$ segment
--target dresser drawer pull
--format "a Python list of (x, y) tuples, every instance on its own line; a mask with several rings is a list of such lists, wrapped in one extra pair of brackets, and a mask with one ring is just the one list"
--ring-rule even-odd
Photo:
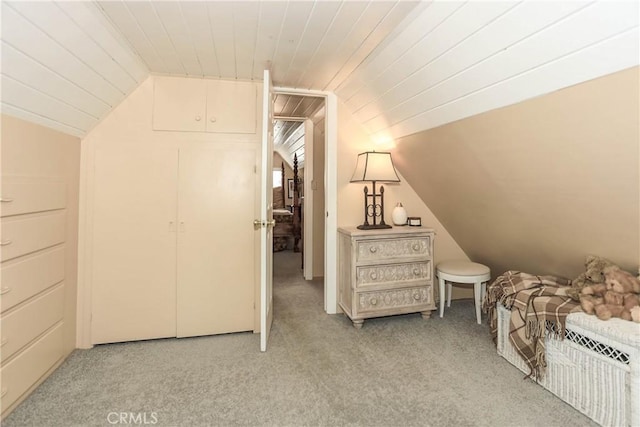
[(3, 339), (0, 343), (0, 347), (2, 347), (8, 343), (8, 339)]
[(413, 269), (413, 273), (416, 277), (417, 276), (420, 274), (420, 269), (416, 267), (416, 268)]
[(376, 298), (372, 298), (370, 301), (370, 304), (374, 306), (377, 305), (377, 301), (378, 302)]
[(420, 249), (420, 245), (418, 243), (414, 243), (412, 247), (414, 251), (419, 251)]
[(372, 280), (376, 280), (377, 278), (377, 274), (376, 272), (372, 272), (370, 273), (370, 277)]
[(377, 251), (377, 247), (373, 246), (371, 247), (370, 248), (370, 252), (372, 253), (376, 253)]
[(9, 287), (4, 287), (0, 289), (0, 295), (4, 295), (8, 293), (13, 289)]
[(421, 298), (420, 294), (418, 293), (414, 293), (413, 298), (417, 301), (419, 301)]
[(13, 201), (13, 198), (0, 198), (0, 202), (4, 203), (8, 203)]
[(12, 241), (11, 240), (7, 240), (5, 241), (0, 241), (0, 246), (6, 246), (12, 243)]

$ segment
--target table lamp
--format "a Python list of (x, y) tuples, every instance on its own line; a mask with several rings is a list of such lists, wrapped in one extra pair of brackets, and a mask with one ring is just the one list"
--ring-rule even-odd
[[(392, 161), (391, 154), (387, 152), (381, 152), (371, 151), (358, 154), (356, 167), (350, 182), (355, 182), (372, 181), (372, 190), (370, 194), (367, 186), (364, 187), (364, 223), (356, 228), (363, 230), (392, 228), (386, 224), (384, 220), (384, 187), (381, 185), (378, 193), (376, 193), (376, 182), (400, 182), (400, 181)], [(371, 223), (368, 221), (371, 217)]]

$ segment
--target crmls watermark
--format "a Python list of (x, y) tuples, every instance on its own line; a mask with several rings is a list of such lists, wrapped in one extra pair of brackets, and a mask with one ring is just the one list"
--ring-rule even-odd
[(158, 423), (158, 418), (156, 412), (108, 412), (107, 419), (108, 423), (114, 425), (118, 424), (125, 425), (154, 425)]

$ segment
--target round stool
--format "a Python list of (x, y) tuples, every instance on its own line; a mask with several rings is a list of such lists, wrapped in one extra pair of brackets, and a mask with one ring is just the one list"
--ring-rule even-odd
[(486, 292), (486, 284), (490, 279), (490, 269), (486, 266), (478, 263), (467, 261), (446, 261), (439, 263), (436, 267), (436, 275), (439, 281), (440, 309), (440, 317), (443, 318), (444, 310), (445, 282), (447, 285), (447, 290), (448, 294), (447, 303), (448, 308), (451, 304), (452, 282), (459, 284), (474, 284), (474, 295), (477, 323), (481, 325), (481, 304)]

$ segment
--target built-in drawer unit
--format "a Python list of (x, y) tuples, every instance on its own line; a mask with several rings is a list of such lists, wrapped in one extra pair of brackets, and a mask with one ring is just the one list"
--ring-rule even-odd
[(1, 393), (0, 399), (2, 413), (36, 383), (40, 380), (42, 376), (60, 360), (63, 355), (63, 323), (59, 323), (53, 328), (33, 343), (4, 365), (2, 367), (0, 374), (2, 378)]
[(66, 215), (64, 210), (49, 213), (33, 214), (2, 218), (1, 260), (4, 261), (64, 242), (65, 236)]
[(1, 309), (3, 313), (7, 310), (52, 286), (62, 281), (64, 277), (64, 270), (65, 250), (64, 246), (60, 245), (26, 257), (2, 263), (0, 270), (2, 278), (2, 284), (0, 290), (1, 300)]
[(339, 228), (339, 270), (338, 274), (340, 307), (351, 320), (356, 328), (360, 328), (366, 318), (420, 312), (424, 318), (428, 318), (435, 307), (433, 299), (433, 229), (418, 227), (395, 227), (390, 229), (380, 230), (359, 230), (355, 228)]
[(25, 304), (14, 309), (7, 313), (3, 313), (0, 319), (1, 338), (0, 359), (3, 362), (7, 360), (22, 348), (63, 318), (64, 296), (64, 285), (60, 284), (52, 289), (47, 291)]
[(56, 181), (44, 179), (17, 177), (10, 176), (2, 178), (2, 193), (1, 216), (3, 217), (21, 214), (47, 211), (59, 209), (63, 209), (66, 204), (66, 184), (62, 181)]

